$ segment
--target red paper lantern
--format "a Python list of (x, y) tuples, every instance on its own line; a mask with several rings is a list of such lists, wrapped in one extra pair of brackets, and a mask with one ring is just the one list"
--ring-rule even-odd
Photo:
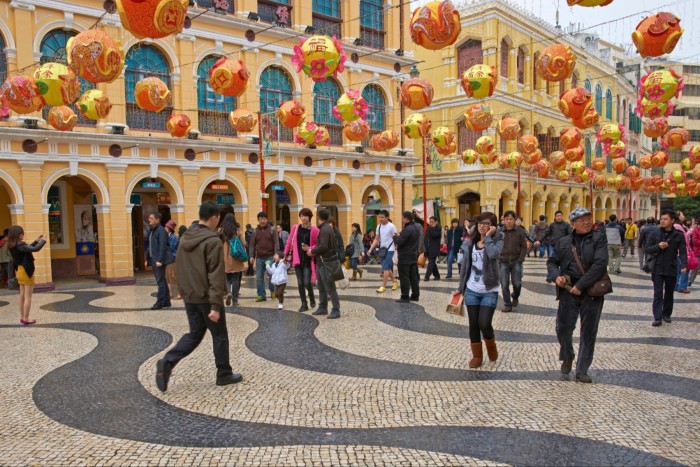
[(291, 101), (283, 101), (276, 113), (280, 121), (281, 125), (287, 128), (295, 128), (299, 126), (304, 122), (306, 115), (304, 106), (298, 101), (293, 100)]
[(653, 167), (664, 167), (668, 162), (669, 158), (668, 154), (662, 151), (657, 151), (659, 152), (654, 153), (651, 158), (651, 162)]
[(572, 149), (569, 149), (564, 152), (566, 160), (573, 162), (581, 161), (585, 154), (584, 147), (580, 146)]
[(49, 111), (47, 120), (52, 127), (59, 131), (71, 131), (75, 126), (77, 122), (77, 116), (71, 108), (67, 106), (57, 106), (51, 108)]
[(442, 1), (432, 1), (415, 9), (409, 27), (409, 31), (413, 42), (422, 47), (429, 50), (438, 50), (453, 44), (457, 39), (461, 31), (461, 24), (459, 12), (449, 0)]
[(188, 0), (116, 0), (118, 10), (123, 27), (139, 39), (147, 37), (155, 39), (162, 38), (172, 34), (182, 33), (188, 8)]
[(520, 124), (517, 119), (510, 117), (503, 117), (499, 122), (496, 128), (498, 134), (504, 139), (508, 141), (515, 140), (517, 139), (521, 131)]
[(2, 97), (8, 106), (15, 112), (19, 114), (28, 114), (40, 110), (43, 106), (43, 100), (35, 83), (31, 77), (20, 75), (16, 75), (7, 78), (1, 88), (2, 93)]
[(690, 134), (688, 130), (684, 128), (674, 128), (665, 133), (661, 139), (660, 144), (665, 149), (677, 150), (682, 149), (683, 146), (689, 142), (690, 138)]
[(604, 158), (596, 158), (591, 161), (591, 169), (597, 172), (601, 172), (605, 170), (607, 166), (606, 161)]
[(344, 134), (348, 140), (355, 142), (361, 141), (367, 137), (370, 130), (370, 126), (364, 119), (360, 118), (352, 122), (347, 123), (344, 128)]
[(192, 126), (192, 123), (189, 117), (183, 114), (174, 114), (166, 121), (166, 128), (173, 138), (174, 137), (181, 138), (187, 136)]
[(517, 147), (519, 151), (525, 154), (529, 154), (533, 152), (538, 149), (539, 145), (539, 141), (535, 136), (531, 135), (524, 135), (518, 139)]
[(574, 120), (583, 118), (586, 114), (593, 104), (591, 93), (583, 88), (576, 88), (565, 91), (561, 96), (557, 106), (565, 117)]
[(585, 129), (589, 128), (598, 124), (599, 119), (599, 115), (594, 107), (590, 107), (584, 116), (580, 119), (573, 119), (572, 122), (576, 127), (581, 129)]
[(159, 112), (166, 108), (170, 103), (171, 99), (171, 95), (169, 90), (164, 82), (158, 78), (154, 77), (149, 77), (141, 80), (136, 83), (134, 91), (134, 98), (138, 106), (143, 110), (155, 112)]
[(242, 95), (247, 88), (250, 75), (242, 60), (221, 57), (212, 67), (209, 71), (209, 82), (215, 93), (227, 96), (238, 97)]
[(120, 75), (124, 65), (125, 56), (121, 43), (117, 41), (100, 29), (91, 29), (81, 32), (68, 40), (66, 47), (68, 63), (79, 76), (88, 81), (95, 83), (105, 82), (110, 83), (117, 79)]
[(665, 117), (661, 117), (656, 119), (645, 119), (644, 124), (643, 130), (645, 135), (650, 138), (658, 138), (667, 132), (668, 128), (668, 119)]
[(402, 104), (413, 110), (420, 110), (430, 105), (434, 96), (434, 90), (432, 85), (426, 80), (418, 78), (410, 78), (403, 82), (400, 89), (399, 96)]
[(580, 146), (583, 138), (581, 131), (577, 128), (572, 127), (572, 128), (565, 129), (560, 132), (560, 140), (559, 138), (560, 148), (563, 150), (571, 149)]
[(567, 80), (573, 72), (576, 65), (576, 57), (569, 46), (562, 44), (554, 44), (544, 49), (536, 61), (535, 66), (537, 74), (544, 80), (557, 82)]
[(669, 12), (660, 12), (655, 15), (649, 16), (643, 19), (637, 26), (632, 35), (632, 39), (639, 53), (643, 58), (650, 57), (658, 57), (672, 52), (684, 31), (680, 26), (680, 18)]
[(468, 128), (473, 131), (481, 131), (485, 130), (491, 126), (493, 120), (493, 116), (491, 108), (485, 104), (478, 103), (470, 106), (467, 109), (464, 113), (465, 123)]
[(229, 113), (228, 120), (232, 128), (238, 132), (245, 133), (251, 133), (257, 124), (257, 114), (245, 108), (239, 108)]

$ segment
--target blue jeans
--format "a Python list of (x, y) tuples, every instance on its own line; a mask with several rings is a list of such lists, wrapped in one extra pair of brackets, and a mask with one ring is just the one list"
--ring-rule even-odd
[(548, 246), (543, 243), (541, 243), (539, 247), (539, 256), (540, 258), (544, 257), (545, 249)]
[[(259, 297), (266, 298), (265, 281), (266, 266), (265, 263), (266, 260), (271, 259), (271, 257), (255, 257), (256, 282), (257, 296)], [(270, 292), (274, 294), (275, 286), (270, 282), (268, 277), (268, 284)]]
[(457, 256), (455, 252), (451, 249), (448, 250), (447, 259), (447, 276), (448, 278), (452, 276), (453, 262)]
[(554, 246), (551, 242), (547, 245), (548, 251), (548, 257), (551, 257), (553, 253), (554, 247)]
[(494, 308), (497, 306), (498, 298), (498, 292), (492, 292), (480, 293), (473, 291), (469, 288), (465, 288), (464, 295), (464, 301), (465, 305), (475, 305)]
[(523, 264), (518, 262), (504, 263), (499, 264), (500, 274), (500, 280), (503, 298), (505, 307), (512, 307), (510, 288), (510, 284), (512, 281), (513, 287), (512, 299), (518, 299), (521, 293), (522, 281), (522, 274)]
[(689, 276), (689, 272), (681, 272), (681, 264), (680, 259), (677, 259), (677, 278), (678, 278), (676, 283), (675, 290), (676, 291), (684, 290), (688, 288)]

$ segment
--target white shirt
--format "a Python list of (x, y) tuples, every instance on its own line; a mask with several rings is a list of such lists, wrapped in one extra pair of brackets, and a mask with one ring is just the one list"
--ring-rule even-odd
[(477, 293), (498, 292), (499, 288), (498, 286), (494, 287), (489, 290), (486, 287), (483, 281), (484, 251), (484, 249), (478, 249), (475, 245), (472, 250), (471, 265), (471, 272), (467, 284), (467, 288)]
[(379, 247), (384, 247), (388, 248), (388, 251), (395, 251), (395, 246), (393, 237), (397, 230), (393, 223), (389, 222), (386, 224), (381, 224), (377, 227), (376, 232), (377, 238), (379, 238)]

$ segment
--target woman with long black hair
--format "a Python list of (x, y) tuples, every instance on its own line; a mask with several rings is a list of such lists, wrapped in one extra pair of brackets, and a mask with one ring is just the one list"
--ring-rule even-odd
[(20, 323), (25, 326), (35, 324), (37, 320), (29, 320), (29, 314), (30, 312), (35, 280), (34, 274), (35, 270), (33, 253), (41, 250), (46, 243), (44, 235), (40, 235), (31, 245), (24, 242), (24, 229), (20, 226), (14, 225), (9, 228), (8, 235), (8, 248), (12, 257), (13, 267), (15, 272), (15, 276), (20, 288), (20, 298), (19, 302), (21, 318), (20, 316)]
[(221, 223), (220, 230), (225, 239), (223, 249), (226, 279), (227, 293), (225, 301), (226, 306), (238, 305), (242, 276), (247, 267), (246, 263), (232, 256), (231, 251), (231, 241), (238, 237), (242, 247), (244, 244), (244, 237), (240, 230), (240, 225), (236, 222), (234, 214), (228, 212)]
[(471, 347), (473, 357), (469, 362), (469, 368), (477, 368), (481, 366), (483, 359), (482, 336), (487, 349), (488, 356), (491, 361), (495, 361), (498, 355), (492, 321), (497, 304), (500, 287), (498, 258), (503, 248), (504, 240), (503, 234), (497, 230), (497, 218), (493, 213), (485, 212), (477, 216), (477, 227), (474, 233), (464, 241), (462, 247), (464, 255), (460, 272), (460, 283), (459, 292), (463, 293), (468, 315)]
[(352, 232), (349, 240), (348, 247), (353, 246), (353, 253), (350, 257), (349, 261), (353, 272), (352, 281), (356, 281), (358, 274), (361, 279), (364, 271), (359, 266), (360, 258), (365, 255), (362, 232), (359, 223), (352, 223)]

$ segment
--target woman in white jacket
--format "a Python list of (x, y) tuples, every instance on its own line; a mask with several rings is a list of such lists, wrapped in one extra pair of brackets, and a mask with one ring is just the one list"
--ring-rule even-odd
[(274, 261), (270, 261), (267, 265), (266, 269), (270, 277), (271, 284), (276, 285), (276, 296), (278, 300), (278, 310), (283, 310), (284, 293), (288, 279), (288, 275), (287, 271), (290, 267), (290, 264), (284, 260), (284, 254), (281, 252), (276, 252), (273, 257)]

